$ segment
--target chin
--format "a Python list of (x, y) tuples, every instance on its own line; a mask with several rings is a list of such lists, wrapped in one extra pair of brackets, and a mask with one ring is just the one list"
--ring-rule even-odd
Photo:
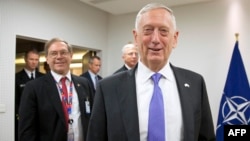
[(150, 61), (164, 61), (164, 58), (161, 56), (152, 56), (147, 59)]
[(59, 74), (64, 74), (65, 70), (63, 69), (55, 69), (55, 72)]

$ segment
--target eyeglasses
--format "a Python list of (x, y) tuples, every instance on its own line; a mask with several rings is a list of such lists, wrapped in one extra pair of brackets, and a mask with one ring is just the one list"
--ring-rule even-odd
[(58, 56), (58, 54), (63, 57), (67, 57), (69, 53), (69, 51), (64, 50), (62, 51), (57, 51), (59, 52), (55, 51), (49, 52), (48, 55), (53, 58), (59, 57)]

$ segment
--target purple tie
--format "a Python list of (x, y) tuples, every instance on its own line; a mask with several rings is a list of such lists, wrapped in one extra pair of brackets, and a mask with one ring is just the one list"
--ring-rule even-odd
[(148, 141), (165, 141), (165, 130), (164, 111), (164, 106), (162, 93), (158, 83), (161, 77), (161, 74), (157, 73), (156, 73), (151, 77), (154, 82), (154, 88), (153, 95), (151, 99), (149, 110), (149, 114), (148, 131)]

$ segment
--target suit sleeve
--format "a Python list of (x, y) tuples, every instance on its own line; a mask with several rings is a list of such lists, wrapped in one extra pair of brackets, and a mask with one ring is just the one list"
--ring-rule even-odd
[(34, 86), (32, 86), (32, 83), (27, 83), (26, 87), (24, 89), (23, 94), (21, 98), (21, 101), (19, 111), (19, 132), (18, 130), (19, 136), (19, 141), (34, 141), (38, 140), (37, 137), (38, 134), (36, 121), (37, 117), (36, 102), (35, 103), (36, 99), (34, 92)]
[(107, 141), (108, 139), (107, 140), (106, 121), (106, 114), (104, 102), (103, 93), (101, 92), (100, 85), (99, 85), (96, 92), (94, 105), (93, 106), (92, 114), (91, 115), (89, 124), (87, 137), (87, 141)]
[(209, 102), (206, 88), (204, 78), (202, 81), (202, 88), (203, 92), (202, 99), (202, 112), (201, 123), (199, 135), (198, 140), (201, 141), (215, 141), (215, 136), (213, 122), (211, 113), (210, 106)]

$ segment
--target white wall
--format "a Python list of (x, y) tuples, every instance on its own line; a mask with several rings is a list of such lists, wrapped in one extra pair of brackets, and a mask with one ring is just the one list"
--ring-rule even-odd
[[(23, 0), (24, 2), (8, 0), (0, 0), (0, 100), (0, 104), (6, 104), (6, 113), (0, 113), (0, 141), (14, 141), (14, 77), (15, 69), (14, 65), (15, 57), (15, 39), (16, 35), (23, 35), (42, 39), (46, 40), (56, 36), (66, 39), (70, 43), (79, 46), (102, 50), (102, 58), (103, 62), (101, 73), (104, 77), (111, 74), (122, 65), (121, 50), (122, 46), (128, 42), (133, 41), (132, 30), (134, 26), (135, 13), (117, 16), (109, 15), (99, 10), (92, 8), (77, 1), (41, 1)], [(197, 72), (203, 75), (206, 81), (215, 126), (216, 125), (220, 100), (224, 86), (235, 41), (234, 33), (239, 32), (239, 46), (248, 76), (250, 75), (250, 55), (246, 55), (250, 53), (250, 44), (248, 39), (250, 31), (248, 24), (250, 21), (250, 17), (246, 15), (250, 12), (250, 0), (216, 0), (213, 2), (182, 6), (173, 8), (177, 20), (177, 24), (180, 31), (179, 43), (178, 46), (174, 51), (171, 57), (171, 61), (174, 65), (187, 68)]]

